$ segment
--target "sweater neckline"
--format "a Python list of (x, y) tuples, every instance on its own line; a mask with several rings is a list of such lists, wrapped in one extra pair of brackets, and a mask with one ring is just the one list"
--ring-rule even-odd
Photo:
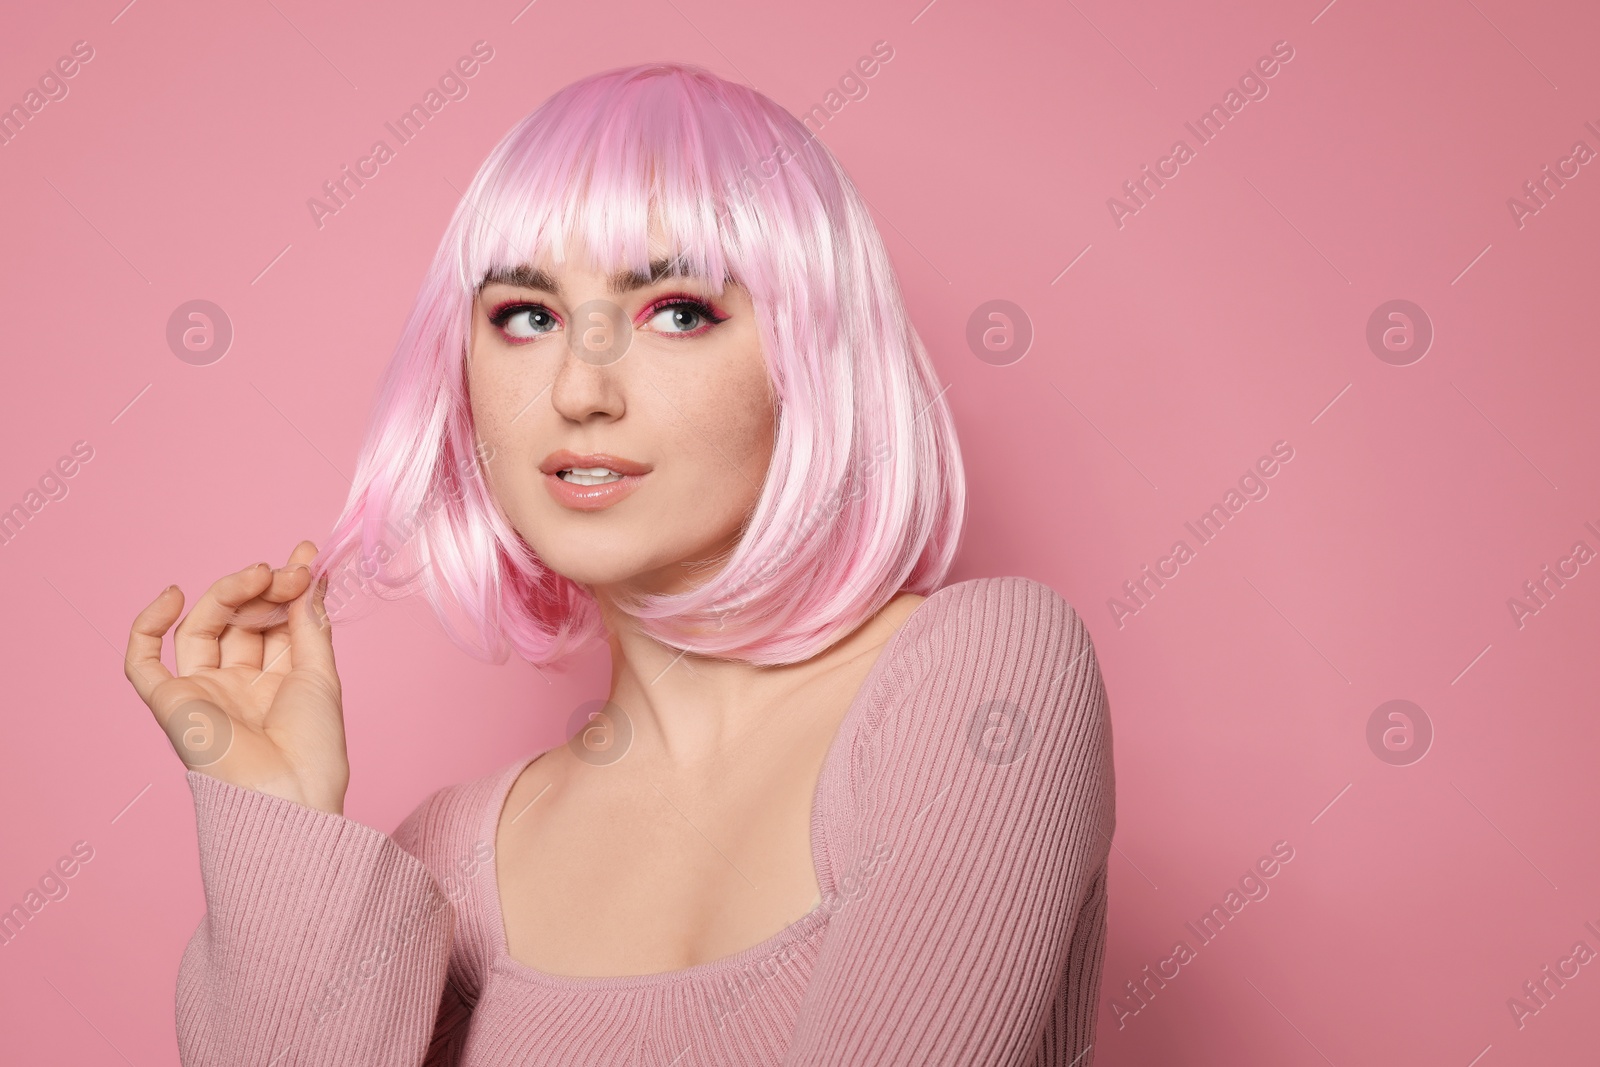
[[(829, 900), (834, 891), (833, 864), (826, 850), (823, 812), (830, 806), (828, 789), (838, 762), (848, 756), (847, 738), (855, 736), (855, 720), (879, 693), (888, 669), (914, 623), (923, 624), (934, 614), (928, 607), (954, 586), (946, 584), (919, 603), (886, 642), (851, 701), (827, 749), (814, 790), (810, 814), (810, 840), (812, 864), (822, 898), (817, 906), (764, 940), (732, 954), (679, 969), (635, 975), (573, 976), (542, 971), (510, 956), (499, 892), (498, 851), (490, 868), (491, 878), (476, 880), (479, 912), (485, 916), (490, 940), (490, 971), (500, 970), (524, 982), (570, 992), (650, 988), (722, 975), (770, 955), (784, 945), (808, 937), (829, 918)], [(545, 749), (509, 767), (493, 787), (479, 840), (497, 841), (498, 824), (512, 785), (528, 766), (550, 749)]]

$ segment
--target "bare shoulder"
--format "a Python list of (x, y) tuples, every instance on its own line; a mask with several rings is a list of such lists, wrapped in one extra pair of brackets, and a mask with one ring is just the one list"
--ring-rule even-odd
[(929, 597), (925, 595), (909, 592), (901, 592), (889, 601), (877, 614), (874, 618), (875, 623), (882, 626), (886, 635), (892, 635), (900, 630), (917, 610)]
[(497, 820), (497, 829), (510, 821), (541, 795), (545, 790), (559, 782), (563, 767), (560, 761), (570, 752), (566, 745), (556, 745), (541, 753), (523, 766), (507, 792)]

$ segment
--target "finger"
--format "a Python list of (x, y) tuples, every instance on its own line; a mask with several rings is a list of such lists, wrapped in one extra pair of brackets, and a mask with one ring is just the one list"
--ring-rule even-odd
[(283, 620), (262, 633), (263, 649), (261, 666), (263, 671), (285, 675), (292, 669), (293, 664), (289, 617), (294, 599), (307, 591), (313, 580), (310, 568), (301, 563), (293, 569), (292, 587), (295, 591), (294, 596), (284, 598), (287, 602), (274, 608), (274, 616), (281, 613)]
[(221, 578), (214, 582), (176, 629), (174, 639), (178, 677), (188, 676), (199, 670), (217, 668), (221, 661), (219, 638), (226, 627), (238, 620), (238, 609), (268, 587), (272, 580), (272, 569), (264, 564), (258, 564)]
[[(292, 567), (274, 569), (268, 587), (254, 598), (239, 607), (230, 618), (219, 639), (221, 668), (251, 667), (261, 670), (275, 648), (287, 647), (287, 602), (302, 593), (310, 582), (310, 571), (300, 564)], [(275, 642), (271, 637), (275, 634), (279, 636)]]
[[(284, 606), (284, 625), (273, 627), (264, 633), (263, 670), (285, 675), (293, 668), (288, 623), (288, 606)], [(299, 543), (291, 553), (287, 569), (293, 571), (304, 567), (304, 577), (297, 576), (290, 587), (294, 595), (284, 597), (284, 601), (291, 601), (303, 593), (313, 579), (311, 567), (317, 555), (316, 545), (308, 539)]]
[(290, 603), (289, 637), (291, 646), (290, 656), (296, 671), (305, 670), (336, 686), (338, 680), (331, 635), (332, 628), (324, 604), (327, 581), (324, 575), (303, 596)]
[[(311, 541), (302, 541), (292, 550), (285, 566), (274, 571), (274, 581), (257, 599), (278, 604), (286, 605), (305, 591), (305, 582), (309, 580), (311, 566), (316, 557), (316, 548)], [(288, 616), (287, 607), (263, 613), (265, 617), (270, 618), (273, 624), (287, 623)], [(296, 573), (299, 567), (306, 567), (305, 581)]]
[(156, 687), (173, 677), (161, 661), (163, 637), (178, 616), (183, 604), (183, 593), (174, 585), (160, 594), (135, 617), (130, 632), (125, 659), (125, 675), (143, 700), (154, 709), (152, 702)]

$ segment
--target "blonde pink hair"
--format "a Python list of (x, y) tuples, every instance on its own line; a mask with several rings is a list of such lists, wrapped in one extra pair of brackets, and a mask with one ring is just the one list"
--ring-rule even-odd
[(900, 591), (929, 594), (943, 584), (960, 540), (965, 508), (965, 481), (955, 429), (928, 353), (907, 317), (896, 277), (867, 207), (834, 157), (803, 124), (761, 93), (689, 64), (652, 63), (597, 72), (558, 91), (507, 133), (484, 161), (449, 222), (384, 376), (349, 498), (312, 568), (329, 579), (327, 604), (332, 617), (357, 587), (377, 597), (420, 588), (454, 641), (477, 657), (503, 663), (509, 646), (533, 664), (555, 664), (605, 634), (597, 604), (586, 588), (547, 567), (508, 523), (488, 490), (468, 402), (465, 365), (476, 291), (490, 272), (535, 263), (546, 253), (558, 264), (578, 245), (600, 271), (648, 271), (650, 223), (657, 220), (671, 248), (700, 276), (737, 281), (751, 294), (777, 407), (774, 451), (765, 484), (726, 563), (691, 591), (640, 597), (625, 606), (643, 630), (669, 647), (767, 665), (806, 660), (858, 626)]

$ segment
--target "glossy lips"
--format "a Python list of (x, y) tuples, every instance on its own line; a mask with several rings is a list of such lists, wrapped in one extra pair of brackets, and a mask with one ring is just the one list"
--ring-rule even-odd
[[(611, 506), (632, 493), (650, 470), (649, 466), (609, 454), (580, 454), (563, 450), (550, 454), (539, 466), (548, 490), (557, 503), (572, 510), (597, 511)], [(562, 479), (559, 472), (573, 468), (607, 468), (622, 477), (600, 485), (582, 485)]]

